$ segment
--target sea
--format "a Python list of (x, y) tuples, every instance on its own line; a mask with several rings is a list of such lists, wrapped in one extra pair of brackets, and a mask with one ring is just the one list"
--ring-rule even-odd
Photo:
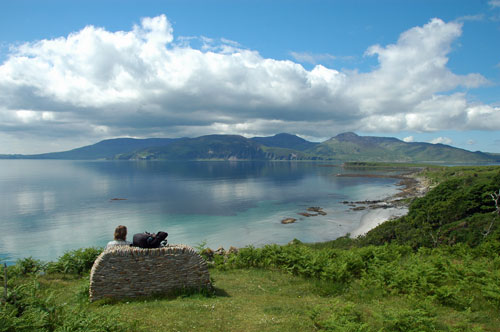
[[(0, 261), (11, 265), (18, 259), (29, 257), (44, 261), (53, 261), (68, 251), (88, 247), (101, 247), (111, 240), (116, 225), (125, 225), (128, 229), (128, 241), (135, 233), (167, 231), (169, 243), (212, 248), (253, 246), (257, 247), (272, 243), (284, 244), (296, 239), (306, 243), (332, 240), (357, 230), (366, 211), (354, 211), (344, 202), (382, 199), (398, 192), (398, 180), (391, 178), (361, 177), (338, 177), (343, 173), (374, 174), (373, 170), (350, 170), (342, 168), (341, 163), (232, 161), (78, 161), (56, 160), (0, 160)], [(320, 207), (326, 214), (306, 218), (298, 213), (307, 212), (307, 207)], [(284, 218), (296, 218), (296, 222), (289, 224), (280, 223)], [(389, 172), (377, 171), (385, 176)]]

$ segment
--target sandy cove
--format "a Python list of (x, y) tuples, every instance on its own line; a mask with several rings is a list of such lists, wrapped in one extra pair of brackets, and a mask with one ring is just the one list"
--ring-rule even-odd
[(422, 197), (429, 191), (430, 184), (427, 178), (421, 176), (421, 171), (415, 171), (409, 173), (391, 176), (392, 175), (358, 174), (338, 174), (339, 177), (363, 177), (386, 178), (394, 178), (402, 180), (397, 185), (402, 187), (399, 193), (381, 200), (349, 202), (345, 201), (343, 203), (350, 206), (352, 210), (366, 210), (366, 212), (361, 218), (359, 226), (355, 230), (350, 233), (350, 237), (354, 238), (366, 233), (380, 224), (388, 220), (403, 216), (408, 212), (408, 203), (410, 198)]

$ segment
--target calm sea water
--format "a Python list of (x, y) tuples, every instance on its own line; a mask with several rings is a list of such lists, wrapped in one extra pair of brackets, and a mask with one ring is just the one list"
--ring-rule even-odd
[[(251, 245), (258, 246), (269, 243), (286, 243), (295, 238), (305, 242), (327, 241), (357, 229), (363, 212), (351, 211), (340, 202), (382, 198), (395, 193), (397, 180), (384, 178), (335, 177), (337, 173), (348, 172), (338, 167), (326, 167), (322, 164), (299, 162), (163, 162), (24, 160), (0, 160), (0, 259), (11, 263), (20, 258), (31, 256), (37, 259), (54, 260), (68, 250), (93, 246), (104, 246), (113, 236), (114, 228), (120, 224), (128, 226), (130, 240), (135, 232), (167, 230), (169, 243), (182, 243), (194, 246), (204, 241), (212, 248)], [(328, 215), (306, 218), (296, 214), (305, 211), (308, 206), (321, 206)], [(287, 217), (298, 218), (295, 224), (282, 225), (281, 220)]]

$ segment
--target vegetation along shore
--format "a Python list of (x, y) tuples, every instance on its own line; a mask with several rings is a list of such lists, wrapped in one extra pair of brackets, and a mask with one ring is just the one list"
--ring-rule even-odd
[(399, 188), (399, 192), (391, 196), (376, 200), (354, 201), (343, 201), (342, 203), (350, 207), (351, 210), (358, 211), (366, 211), (361, 218), (359, 227), (348, 234), (352, 237), (363, 235), (380, 224), (388, 220), (397, 218), (406, 214), (410, 203), (413, 199), (424, 196), (429, 190), (431, 185), (428, 179), (423, 174), (428, 168), (421, 165), (407, 164), (403, 165), (399, 165), (379, 163), (370, 163), (352, 162), (343, 164), (344, 169), (356, 169), (361, 168), (365, 169), (378, 170), (382, 169), (389, 170), (393, 169), (399, 172), (391, 175), (371, 173), (345, 173), (337, 174), (338, 177), (359, 177), (382, 178), (391, 178), (401, 180), (396, 184)]
[(0, 331), (297, 331), (500, 331), (500, 166), (482, 166), (478, 167), (426, 167), (410, 176), (425, 180), (412, 182), (402, 191), (419, 192), (426, 195), (395, 197), (408, 205), (408, 214), (383, 223), (358, 237), (345, 236), (329, 242), (309, 244), (295, 240), (286, 245), (267, 245), (261, 248), (249, 247), (210, 253), (201, 243), (197, 250), (209, 261), (214, 290), (198, 292), (183, 291), (173, 294), (117, 301), (103, 300), (92, 303), (88, 301), (89, 271), (101, 248), (88, 248), (68, 252), (54, 262), (41, 262), (28, 257), (1, 271), (1, 282), (5, 284), (0, 313)]

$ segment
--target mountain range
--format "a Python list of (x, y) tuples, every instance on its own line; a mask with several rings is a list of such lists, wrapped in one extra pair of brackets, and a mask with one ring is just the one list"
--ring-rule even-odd
[(195, 138), (151, 138), (145, 139), (119, 138), (100, 141), (95, 144), (67, 151), (32, 155), (0, 155), (0, 159), (49, 159), (94, 160), (100, 159), (117, 160), (327, 160), (350, 161), (412, 162), (474, 163), (495, 163), (500, 162), (500, 156), (496, 154), (469, 151), (442, 144), (436, 144), (417, 142), (407, 142), (391, 137), (360, 136), (351, 132), (346, 132), (320, 143), (308, 141), (295, 135), (283, 133), (272, 136), (247, 138), (236, 135), (208, 135)]

